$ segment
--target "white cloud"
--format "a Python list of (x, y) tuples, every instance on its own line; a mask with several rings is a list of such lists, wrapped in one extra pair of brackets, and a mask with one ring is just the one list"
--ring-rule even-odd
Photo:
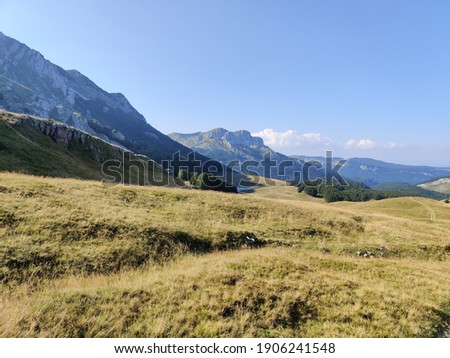
[(351, 139), (349, 140), (348, 140), (345, 146), (345, 147), (349, 148), (368, 149), (373, 149), (376, 145), (377, 144), (373, 141), (369, 139), (360, 139), (359, 141), (353, 140), (355, 139)]
[(403, 144), (392, 141), (384, 142), (377, 142), (369, 138), (351, 139), (343, 142), (329, 138), (319, 133), (309, 132), (311, 133), (301, 133), (295, 130), (277, 131), (271, 128), (252, 133), (253, 136), (261, 137), (265, 144), (282, 153), (287, 154), (323, 155), (326, 150), (330, 150), (335, 151), (337, 155), (348, 157), (357, 156), (369, 154), (376, 157), (382, 155), (390, 156), (409, 147), (407, 144)]
[(252, 133), (253, 136), (261, 137), (264, 141), (266, 145), (270, 146), (274, 146), (279, 148), (288, 147), (295, 147), (305, 145), (313, 144), (317, 144), (328, 145), (331, 141), (327, 138), (318, 133), (300, 133), (294, 130), (288, 130), (284, 132), (277, 132), (271, 128), (267, 128), (259, 132)]
[(406, 144), (402, 144), (395, 142), (390, 141), (382, 146), (388, 149), (404, 148), (408, 145)]
[(392, 149), (396, 148), (398, 145), (398, 143), (394, 142), (389, 142), (384, 145), (386, 147), (384, 148)]

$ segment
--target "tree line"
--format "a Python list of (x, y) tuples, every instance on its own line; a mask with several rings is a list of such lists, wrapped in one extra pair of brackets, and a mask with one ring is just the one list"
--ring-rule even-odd
[(323, 198), (327, 202), (348, 201), (355, 202), (359, 202), (409, 196), (420, 196), (440, 200), (445, 199), (445, 195), (427, 190), (411, 185), (405, 184), (394, 186), (390, 189), (385, 189), (381, 188), (377, 189), (373, 189), (362, 183), (348, 181), (346, 185), (335, 183), (331, 185), (327, 185), (323, 183), (317, 185), (313, 182), (302, 182), (297, 185), (299, 194), (303, 192), (313, 197)]

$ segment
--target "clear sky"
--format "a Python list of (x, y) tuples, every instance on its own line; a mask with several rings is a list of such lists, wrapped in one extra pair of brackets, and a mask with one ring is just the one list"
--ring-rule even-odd
[(66, 1), (56, 0), (0, 0), (0, 31), (39, 51), (48, 59), (66, 69), (77, 69), (109, 92), (122, 92), (154, 127), (165, 133), (205, 131), (217, 127), (233, 130), (246, 129), (263, 137), (267, 144), (286, 154), (323, 154), (325, 149), (333, 149), (336, 155), (369, 157), (396, 162), (417, 164), (450, 165), (450, 0), (438, 0), (209, 0), (89, 0)]

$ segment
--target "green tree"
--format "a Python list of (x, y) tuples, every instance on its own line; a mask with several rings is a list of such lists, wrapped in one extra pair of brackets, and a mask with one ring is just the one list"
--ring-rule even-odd
[(186, 170), (182, 169), (181, 168), (178, 172), (178, 179), (179, 179), (184, 182), (188, 180), (188, 174)]
[(218, 190), (222, 184), (223, 182), (212, 174), (203, 172), (197, 177), (196, 184), (197, 187), (202, 190)]
[(337, 189), (333, 187), (325, 187), (323, 191), (323, 198), (324, 198), (326, 202), (331, 202), (342, 201), (343, 199), (343, 197), (340, 191)]
[(304, 188), (304, 192), (309, 195), (315, 197), (317, 197), (318, 193), (317, 189), (316, 188), (316, 187), (311, 186), (307, 186)]
[(213, 190), (217, 191), (237, 193), (237, 188), (233, 185), (228, 184), (222, 180), (211, 173), (207, 173), (203, 172), (197, 176), (194, 186), (199, 189), (204, 190)]
[(190, 177), (190, 184), (195, 187), (197, 182), (198, 174), (197, 172), (193, 172)]

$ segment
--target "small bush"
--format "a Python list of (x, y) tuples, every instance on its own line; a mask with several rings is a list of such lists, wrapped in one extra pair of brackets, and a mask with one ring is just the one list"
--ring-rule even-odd
[(238, 233), (228, 232), (225, 236), (224, 241), (220, 242), (217, 246), (219, 250), (229, 250), (245, 248), (259, 248), (264, 246), (268, 243), (266, 241), (259, 239), (253, 234), (248, 232)]

